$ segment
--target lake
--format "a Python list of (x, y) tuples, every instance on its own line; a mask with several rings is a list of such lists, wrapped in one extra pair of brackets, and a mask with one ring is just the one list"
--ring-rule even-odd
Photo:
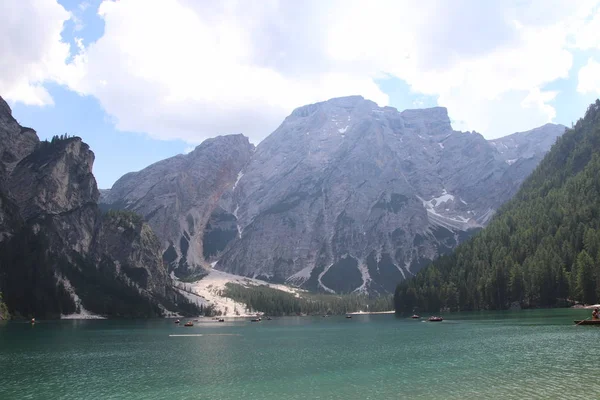
[(0, 399), (355, 399), (442, 398), (447, 399), (600, 398), (600, 368), (598, 342), (600, 327), (574, 326), (573, 320), (591, 316), (591, 310), (556, 309), (447, 314), (445, 322), (435, 323), (396, 318), (392, 315), (362, 315), (347, 319), (343, 317), (285, 317), (257, 323), (242, 319), (220, 323), (202, 318), (192, 327), (177, 326), (170, 320), (119, 321), (115, 320), (61, 321), (42, 321), (33, 326), (20, 322), (0, 323)]

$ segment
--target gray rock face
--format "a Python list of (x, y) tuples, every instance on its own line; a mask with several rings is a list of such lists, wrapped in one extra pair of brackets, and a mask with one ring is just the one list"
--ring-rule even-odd
[(137, 216), (126, 213), (110, 213), (103, 217), (101, 223), (96, 231), (91, 252), (98, 263), (104, 258), (109, 258), (115, 261), (119, 272), (136, 285), (151, 294), (161, 297), (167, 297), (167, 289), (171, 284), (167, 271), (162, 261), (161, 245), (159, 240), (147, 223)]
[[(5, 254), (10, 246), (25, 246), (22, 250), (23, 265), (13, 262), (0, 253), (0, 277), (5, 277), (13, 284), (9, 288), (0, 283), (0, 291), (4, 290), (7, 300), (22, 298), (16, 285), (31, 288), (34, 293), (24, 295), (34, 297), (45, 291), (47, 297), (52, 304), (37, 304), (35, 299), (28, 305), (9, 303), (10, 307), (25, 315), (29, 312), (43, 313), (47, 310), (52, 316), (65, 307), (73, 311), (66, 303), (62, 293), (90, 311), (146, 316), (160, 309), (159, 304), (165, 301), (176, 306), (179, 296), (171, 289), (171, 280), (163, 263), (160, 242), (149, 226), (139, 217), (129, 213), (110, 213), (103, 216), (96, 203), (100, 195), (92, 172), (94, 154), (80, 138), (76, 137), (40, 142), (33, 130), (21, 127), (14, 119), (7, 104), (0, 97), (0, 170), (3, 174), (0, 181), (0, 238)], [(151, 300), (156, 307), (143, 310), (127, 309), (127, 302), (140, 296), (146, 298), (140, 302), (147, 306)], [(103, 308), (97, 311), (87, 304), (93, 302), (94, 290), (99, 295), (110, 292), (107, 297), (92, 306)], [(39, 285), (19, 281), (20, 277), (36, 274)], [(31, 248), (22, 244), (34, 241), (37, 247)], [(26, 260), (39, 260), (40, 266)], [(22, 273), (26, 268), (34, 268), (31, 272)], [(59, 290), (49, 289), (54, 284)]]
[[(290, 283), (310, 289), (339, 293), (352, 291), (391, 292), (399, 281), (412, 274), (439, 254), (450, 251), (460, 242), (487, 223), (498, 207), (511, 197), (565, 127), (551, 124), (534, 130), (487, 142), (480, 134), (453, 131), (446, 108), (398, 111), (390, 107), (381, 108), (358, 95), (297, 108), (253, 153), (252, 146), (240, 136), (226, 146), (217, 146), (210, 152), (203, 150), (204, 143), (191, 155), (174, 157), (122, 178), (101, 198), (109, 207), (133, 210), (146, 218), (162, 242), (165, 257), (179, 272), (216, 262), (215, 268), (237, 274)], [(203, 174), (191, 174), (191, 163), (203, 164)]]
[(39, 140), (36, 134), (32, 129), (20, 126), (12, 116), (12, 112), (8, 104), (0, 96), (0, 184), (2, 184), (10, 173), (16, 164), (18, 162), (33, 151), (39, 145)]
[(523, 159), (530, 159), (532, 158), (540, 160), (547, 152), (556, 141), (557, 138), (563, 134), (566, 127), (562, 125), (551, 124), (547, 124), (529, 131), (516, 133), (511, 135), (490, 141), (490, 144), (495, 147), (503, 160), (510, 165)]
[[(294, 111), (275, 132), (261, 143), (234, 191), (230, 211), (236, 216), (241, 234), (228, 247), (215, 267), (233, 273), (289, 282), (309, 288), (335, 292), (359, 290), (391, 291), (397, 282), (416, 271), (431, 259), (453, 248), (476, 229), (485, 225), (496, 209), (512, 195), (564, 128), (550, 125), (528, 133), (516, 134), (490, 143), (479, 134), (453, 131), (445, 108), (398, 111), (390, 107), (382, 108), (360, 97), (348, 97), (302, 107)], [(496, 148), (503, 143), (512, 151), (503, 155)]]
[[(235, 185), (239, 172), (249, 161), (254, 151), (254, 146), (242, 135), (229, 135), (207, 140), (187, 155), (179, 155), (154, 164), (141, 171), (127, 174), (118, 180), (109, 191), (104, 191), (100, 202), (107, 208), (131, 210), (144, 217), (161, 240), (166, 260), (177, 274), (185, 275), (208, 266), (204, 257), (204, 239), (205, 229), (214, 211), (217, 219), (220, 210), (219, 203), (225, 192), (230, 190)], [(214, 231), (209, 242), (220, 241)], [(214, 218), (212, 226), (218, 227)], [(213, 251), (213, 245), (208, 253)]]
[[(18, 163), (11, 174), (8, 187), (11, 194), (20, 206), (22, 217), (26, 220), (41, 214), (60, 214), (79, 208), (86, 204), (96, 204), (99, 194), (92, 170), (94, 155), (86, 144), (79, 138), (73, 138), (53, 142), (41, 142), (37, 149)], [(32, 171), (38, 171), (33, 175)]]

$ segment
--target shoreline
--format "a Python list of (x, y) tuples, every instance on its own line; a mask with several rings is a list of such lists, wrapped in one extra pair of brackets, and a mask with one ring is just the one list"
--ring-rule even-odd
[(575, 309), (591, 309), (600, 308), (600, 304), (596, 304), (592, 305), (575, 305), (570, 307), (570, 308)]

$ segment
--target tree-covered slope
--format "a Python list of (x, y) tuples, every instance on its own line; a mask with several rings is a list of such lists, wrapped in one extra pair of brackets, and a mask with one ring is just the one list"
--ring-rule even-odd
[(454, 253), (440, 258), (416, 275), (414, 279), (397, 285), (394, 299), (396, 312), (410, 312), (417, 306), (420, 310), (435, 311), (446, 308), (454, 310), (505, 309), (515, 302), (524, 307), (555, 306), (565, 304), (568, 299), (592, 304), (600, 298), (600, 176), (600, 102), (597, 100), (575, 126), (560, 137), (538, 167), (524, 183), (514, 198), (503, 206), (490, 224), (471, 240), (458, 247)]

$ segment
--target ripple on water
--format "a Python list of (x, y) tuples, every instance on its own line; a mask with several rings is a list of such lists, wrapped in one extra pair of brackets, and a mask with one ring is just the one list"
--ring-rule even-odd
[(0, 396), (1, 400), (26, 398), (39, 399), (154, 399), (175, 398), (230, 399), (249, 398), (272, 399), (350, 399), (443, 398), (447, 399), (600, 398), (600, 393), (594, 381), (600, 370), (595, 345), (600, 329), (572, 326), (572, 320), (579, 315), (572, 310), (545, 310), (518, 314), (493, 313), (454, 315), (449, 323), (434, 324), (395, 319), (392, 315), (358, 316), (349, 321), (342, 318), (287, 318), (256, 324), (238, 321), (227, 324), (199, 324), (184, 331), (164, 321), (105, 321), (72, 325), (67, 321), (29, 329), (7, 325), (0, 326)]

